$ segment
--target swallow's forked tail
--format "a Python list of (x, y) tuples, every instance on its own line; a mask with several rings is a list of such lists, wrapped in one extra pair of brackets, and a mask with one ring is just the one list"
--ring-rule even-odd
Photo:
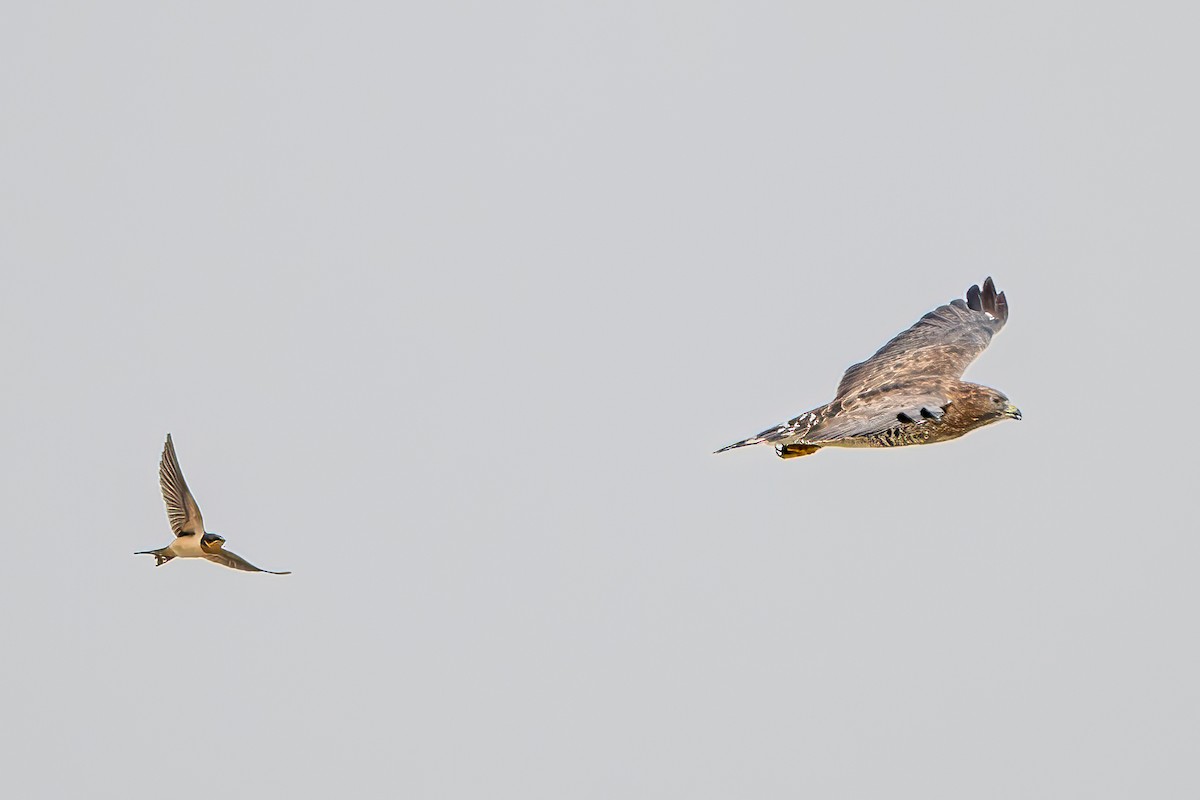
[(169, 552), (169, 546), (160, 549), (148, 551), (139, 551), (134, 554), (149, 554), (154, 556), (156, 560), (155, 567), (160, 566), (176, 557)]

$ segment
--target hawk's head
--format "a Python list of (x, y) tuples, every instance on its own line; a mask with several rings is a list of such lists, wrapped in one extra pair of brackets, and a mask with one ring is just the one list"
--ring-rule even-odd
[(1002, 392), (988, 389), (983, 406), (986, 414), (992, 421), (1008, 418), (1019, 420), (1023, 418), (1021, 412)]

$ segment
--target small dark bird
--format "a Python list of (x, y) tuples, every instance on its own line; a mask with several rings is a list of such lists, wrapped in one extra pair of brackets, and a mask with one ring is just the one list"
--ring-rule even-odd
[(156, 550), (136, 552), (155, 556), (157, 567), (175, 558), (203, 558), (226, 567), (244, 571), (263, 572), (282, 575), (291, 572), (276, 572), (260, 569), (234, 553), (224, 548), (225, 539), (218, 534), (206, 532), (200, 510), (189, 489), (179, 466), (170, 434), (168, 434), (160, 462), (159, 476), (160, 484), (169, 520), (176, 537), (170, 545)]
[(966, 301), (957, 299), (932, 311), (907, 330), (896, 336), (866, 361), (853, 365), (845, 372), (833, 401), (759, 434), (715, 451), (719, 452), (760, 443), (774, 444), (777, 455), (785, 459), (809, 455), (824, 447), (890, 447), (943, 442), (1002, 419), (1021, 419), (1021, 413), (1001, 391), (960, 380), (967, 366), (986, 348), (994, 334), (1001, 330), (1009, 316), (1005, 293), (997, 293), (990, 276), (982, 287), (974, 285), (966, 292)]

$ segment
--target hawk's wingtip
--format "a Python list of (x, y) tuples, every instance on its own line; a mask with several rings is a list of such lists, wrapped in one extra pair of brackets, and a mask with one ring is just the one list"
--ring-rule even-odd
[(978, 284), (973, 284), (966, 292), (967, 307), (974, 311), (982, 311), (983, 307), (980, 288)]

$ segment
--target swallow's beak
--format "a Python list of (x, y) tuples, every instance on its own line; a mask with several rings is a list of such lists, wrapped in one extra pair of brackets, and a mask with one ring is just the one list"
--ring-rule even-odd
[(1022, 420), (1022, 414), (1019, 408), (1009, 402), (1005, 409), (1005, 415), (1013, 419), (1018, 420)]

